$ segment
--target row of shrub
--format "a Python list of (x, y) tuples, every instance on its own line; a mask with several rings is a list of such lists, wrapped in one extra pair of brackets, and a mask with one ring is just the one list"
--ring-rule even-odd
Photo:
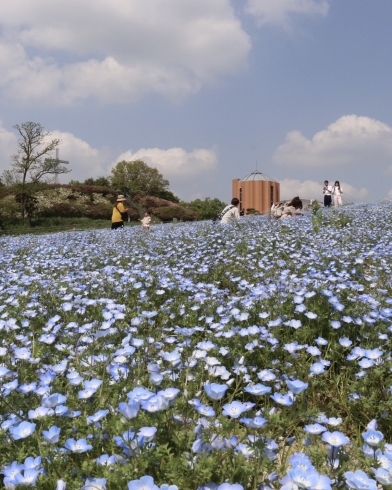
[[(93, 220), (110, 219), (114, 203), (116, 199), (116, 193), (112, 188), (83, 185), (78, 186), (72, 185), (49, 184), (41, 186), (30, 198), (32, 204), (35, 223), (39, 218), (52, 218), (57, 216), (64, 218), (88, 218)], [(175, 220), (190, 221), (198, 219), (198, 215), (192, 210), (173, 202), (161, 198), (150, 196), (137, 196), (137, 200), (131, 200), (125, 203), (128, 209), (130, 221), (138, 221), (143, 210), (147, 210), (164, 222)], [(10, 187), (1, 189), (0, 198), (0, 226), (7, 227), (7, 222), (14, 223), (22, 219), (20, 203), (17, 192)]]

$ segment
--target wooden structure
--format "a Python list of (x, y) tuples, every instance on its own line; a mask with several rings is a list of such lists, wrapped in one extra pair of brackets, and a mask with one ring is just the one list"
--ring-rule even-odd
[(232, 182), (232, 198), (237, 197), (240, 201), (240, 211), (245, 211), (245, 215), (248, 210), (253, 210), (262, 214), (268, 213), (273, 203), (280, 202), (280, 184), (256, 170), (249, 175), (242, 179), (234, 179)]

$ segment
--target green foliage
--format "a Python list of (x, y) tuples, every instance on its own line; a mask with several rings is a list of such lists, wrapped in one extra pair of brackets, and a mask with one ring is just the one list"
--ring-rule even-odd
[(163, 178), (162, 174), (155, 168), (149, 166), (144, 162), (140, 160), (134, 161), (124, 161), (118, 162), (112, 170), (111, 182), (113, 187), (120, 193), (127, 194), (134, 196), (137, 194), (154, 196), (166, 190), (169, 185), (169, 181)]
[(181, 205), (193, 211), (197, 214), (200, 219), (205, 220), (214, 218), (218, 214), (223, 210), (226, 204), (217, 198), (212, 199), (208, 197), (203, 200), (197, 199), (188, 203), (184, 202), (181, 202)]
[(314, 232), (318, 233), (323, 223), (323, 214), (322, 209), (318, 208), (314, 213), (312, 209), (312, 224)]
[(333, 227), (338, 229), (343, 228), (349, 226), (352, 222), (352, 217), (348, 215), (345, 211), (335, 210), (327, 216), (326, 215), (325, 224)]
[(312, 222), (313, 230), (317, 233), (319, 232), (321, 227), (331, 227), (339, 229), (349, 226), (352, 222), (352, 217), (348, 213), (343, 210), (331, 209), (327, 209), (323, 211), (320, 207), (317, 201), (312, 205)]
[(247, 208), (246, 210), (246, 214), (249, 215), (260, 215), (260, 212), (253, 208)]
[(188, 209), (184, 208), (180, 206), (167, 206), (165, 207), (153, 208), (152, 211), (154, 215), (155, 215), (163, 221), (171, 221), (175, 218), (182, 221), (192, 221), (198, 218), (195, 213)]
[(109, 177), (99, 177), (95, 179), (93, 178), (89, 178), (85, 180), (83, 184), (85, 185), (94, 186), (107, 187), (111, 187), (111, 182)]
[(171, 191), (167, 189), (162, 189), (157, 191), (153, 194), (153, 195), (159, 198), (175, 203), (180, 203), (180, 199)]
[(311, 209), (312, 209), (312, 213), (313, 215), (317, 215), (319, 210), (320, 210), (320, 205), (318, 201), (317, 200), (313, 202)]

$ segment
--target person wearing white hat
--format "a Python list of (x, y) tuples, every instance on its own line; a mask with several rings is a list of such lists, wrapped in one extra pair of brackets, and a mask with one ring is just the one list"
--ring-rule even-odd
[(113, 230), (124, 227), (124, 220), (128, 215), (127, 211), (129, 210), (124, 206), (123, 202), (127, 200), (126, 199), (123, 195), (118, 195), (116, 202), (113, 207), (112, 216), (112, 222), (111, 229)]

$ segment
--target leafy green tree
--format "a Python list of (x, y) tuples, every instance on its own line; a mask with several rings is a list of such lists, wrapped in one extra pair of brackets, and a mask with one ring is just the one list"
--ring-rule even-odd
[(93, 178), (89, 178), (85, 180), (83, 184), (86, 185), (94, 186), (109, 187), (111, 186), (110, 178), (108, 177), (99, 177), (95, 179)]
[(164, 189), (158, 193), (155, 194), (155, 197), (158, 197), (162, 199), (176, 203), (180, 203), (180, 198), (175, 195), (172, 191)]
[(15, 125), (14, 128), (19, 134), (19, 139), (17, 144), (18, 152), (11, 157), (11, 162), (12, 169), (5, 173), (4, 177), (9, 181), (16, 184), (20, 184), (20, 200), (22, 215), (23, 219), (26, 214), (31, 215), (27, 208), (31, 209), (32, 195), (33, 185), (27, 190), (27, 184), (35, 184), (46, 181), (48, 177), (69, 172), (71, 170), (60, 164), (59, 159), (50, 158), (52, 153), (60, 143), (60, 139), (53, 139), (49, 140), (50, 132), (45, 132), (41, 124), (33, 122), (26, 122), (19, 125)]
[(155, 168), (151, 167), (141, 160), (134, 161), (124, 161), (118, 162), (112, 170), (111, 182), (113, 188), (117, 189), (119, 192), (128, 194), (132, 196), (139, 195), (147, 195), (159, 197), (159, 194), (165, 191), (168, 191), (169, 181), (165, 179), (161, 173)]
[(200, 219), (211, 219), (222, 211), (227, 204), (216, 198), (212, 199), (208, 197), (203, 200), (197, 199), (188, 203), (181, 202), (181, 206), (182, 205), (193, 211), (198, 215)]

